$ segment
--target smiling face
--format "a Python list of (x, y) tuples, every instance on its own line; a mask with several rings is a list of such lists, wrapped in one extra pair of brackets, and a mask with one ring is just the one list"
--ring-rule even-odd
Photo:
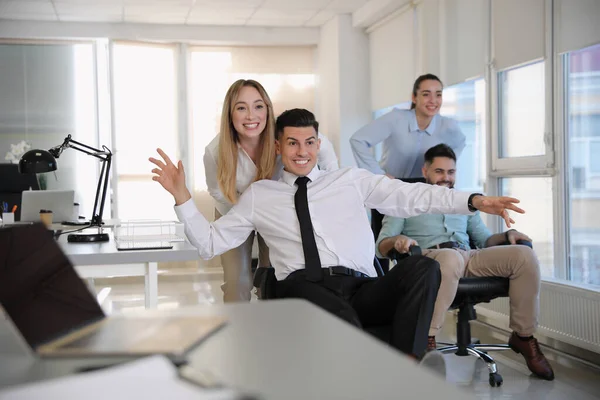
[(320, 140), (314, 127), (292, 127), (286, 126), (276, 142), (277, 155), (281, 155), (282, 162), (286, 171), (299, 176), (305, 176), (309, 174), (316, 165), (318, 153), (320, 146)]
[(259, 136), (265, 128), (268, 114), (268, 109), (263, 99), (257, 89), (251, 86), (244, 86), (240, 91), (238, 96), (234, 104), (231, 114), (231, 119), (234, 127), (239, 136), (243, 138), (254, 138)]
[(436, 80), (429, 79), (421, 82), (415, 96), (413, 93), (412, 100), (415, 104), (415, 111), (422, 116), (432, 117), (438, 113), (440, 108), (442, 105), (442, 84)]
[(426, 179), (427, 183), (434, 185), (444, 186), (450, 188), (454, 187), (456, 176), (456, 163), (453, 159), (446, 157), (435, 157), (431, 163), (426, 163), (422, 170), (423, 175)]

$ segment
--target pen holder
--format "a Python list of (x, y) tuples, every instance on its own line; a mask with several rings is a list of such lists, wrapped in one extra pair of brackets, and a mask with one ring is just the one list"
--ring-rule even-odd
[(2, 218), (3, 224), (13, 224), (15, 221), (15, 217), (14, 213), (10, 212), (3, 212), (2, 214)]
[(46, 227), (49, 229), (53, 221), (53, 212), (50, 210), (40, 210), (40, 214), (39, 214), (41, 222), (43, 222)]

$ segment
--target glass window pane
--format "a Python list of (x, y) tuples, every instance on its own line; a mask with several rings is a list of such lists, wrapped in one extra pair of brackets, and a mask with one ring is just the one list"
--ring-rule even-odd
[(500, 152), (499, 156), (503, 158), (545, 155), (544, 135), (545, 123), (545, 95), (544, 62), (537, 63), (512, 69), (499, 73), (499, 83), (501, 100), (500, 119)]
[(570, 241), (571, 245), (570, 258), (570, 279), (577, 282), (600, 285), (600, 215), (597, 211), (600, 206), (600, 136), (600, 100), (600, 45), (597, 45), (567, 54), (568, 64), (567, 98), (568, 104), (568, 130), (567, 134), (569, 150), (568, 169), (568, 181), (570, 197)]
[(411, 106), (411, 102), (410, 101), (408, 102), (398, 103), (398, 104), (388, 107), (377, 110), (373, 112), (373, 119), (376, 119), (389, 112), (396, 108), (397, 109), (404, 109), (409, 110)]
[[(119, 44), (114, 45), (113, 59), (116, 144), (116, 165), (118, 176), (118, 207), (119, 217), (124, 219), (141, 218), (174, 219), (175, 215), (172, 206), (172, 200), (160, 206), (160, 199), (164, 199), (165, 191), (159, 184), (151, 180), (152, 165), (148, 162), (148, 157), (156, 154), (156, 148), (160, 147), (175, 160), (178, 156), (177, 147), (177, 83), (175, 59), (175, 48), (168, 46), (152, 46), (140, 44)], [(152, 206), (151, 212), (147, 213), (143, 202)]]
[(485, 113), (485, 83), (483, 79), (473, 80), (445, 88), (443, 94), (443, 105), (441, 109), (441, 114), (453, 119), (457, 122), (466, 138), (466, 146), (457, 163), (456, 188), (467, 191), (476, 192), (483, 192), (486, 178), (486, 160)]
[(129, 179), (120, 177), (118, 183), (118, 189), (119, 203), (119, 215), (124, 219), (147, 219), (173, 220), (177, 219), (173, 208), (174, 201), (172, 196), (157, 183), (149, 179)]
[(600, 157), (597, 156), (600, 155), (600, 140), (592, 141), (591, 140), (589, 149), (590, 169), (591, 174), (600, 174)]
[(533, 241), (533, 247), (539, 259), (542, 276), (555, 277), (554, 260), (553, 219), (552, 177), (516, 177), (500, 179), (501, 189), (501, 195), (515, 197), (521, 200), (520, 206), (525, 210), (527, 214), (510, 213), (515, 222), (514, 229), (527, 234)]
[[(94, 65), (94, 45), (90, 43), (41, 43), (32, 44), (0, 44), (0, 162), (18, 162), (19, 154), (13, 158), (9, 153), (13, 146), (25, 140), (33, 149), (47, 149), (62, 144), (67, 135), (71, 134), (74, 140), (93, 147), (97, 146), (96, 83)], [(40, 175), (42, 189), (75, 190), (75, 200), (80, 203), (80, 214), (90, 218), (94, 202), (99, 164), (96, 159), (73, 149), (66, 149), (57, 162), (57, 172)]]

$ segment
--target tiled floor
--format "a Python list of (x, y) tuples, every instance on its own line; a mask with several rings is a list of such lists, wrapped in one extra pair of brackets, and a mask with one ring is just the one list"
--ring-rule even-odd
[[(509, 351), (491, 353), (498, 363), (498, 369), (504, 380), (502, 387), (491, 388), (488, 383), (488, 372), (484, 363), (472, 357), (459, 357), (453, 354), (444, 355), (446, 380), (469, 389), (480, 399), (560, 399), (577, 400), (600, 399), (600, 367), (589, 365), (567, 356), (559, 354), (548, 349), (543, 349), (555, 369), (556, 379), (550, 383), (531, 376), (521, 356)], [(163, 268), (159, 265), (159, 291), (158, 308), (168, 309), (191, 305), (206, 305), (222, 303), (222, 293), (220, 287), (222, 276), (219, 270), (211, 269), (199, 273), (193, 265), (182, 268)], [(93, 286), (102, 301), (102, 306), (108, 313), (117, 312), (125, 313), (144, 308), (144, 279), (128, 278), (96, 279)], [(478, 337), (482, 343), (506, 343), (507, 334), (475, 322), (472, 326), (474, 337)], [(452, 338), (454, 330), (454, 320), (452, 315), (448, 315), (440, 340)]]

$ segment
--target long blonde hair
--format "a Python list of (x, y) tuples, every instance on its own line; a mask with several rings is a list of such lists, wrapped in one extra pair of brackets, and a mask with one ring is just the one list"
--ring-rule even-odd
[(231, 116), (236, 102), (242, 87), (253, 87), (258, 91), (267, 107), (267, 118), (265, 127), (260, 136), (260, 141), (256, 175), (254, 181), (271, 178), (276, 163), (275, 138), (275, 121), (272, 103), (263, 86), (257, 81), (240, 79), (230, 86), (225, 97), (222, 111), (217, 164), (217, 179), (220, 188), (226, 199), (233, 204), (237, 203), (238, 197), (236, 189), (236, 175), (238, 156), (238, 148), (239, 136), (234, 127)]

